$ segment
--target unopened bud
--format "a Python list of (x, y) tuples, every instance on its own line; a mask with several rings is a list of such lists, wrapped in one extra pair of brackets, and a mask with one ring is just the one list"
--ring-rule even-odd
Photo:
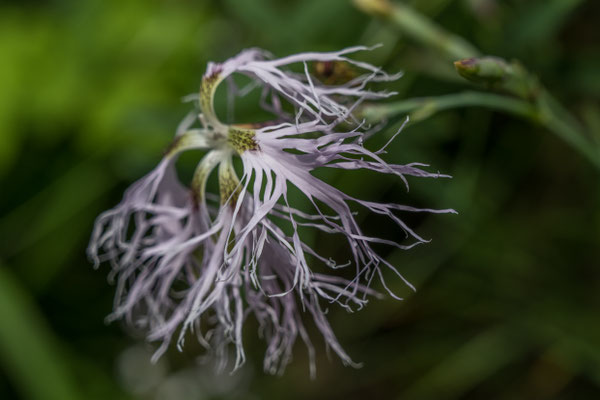
[(483, 57), (481, 58), (471, 58), (453, 62), (456, 68), (458, 73), (465, 78), (471, 81), (479, 83), (491, 83), (503, 79), (506, 75), (510, 73), (510, 66), (503, 59), (495, 57)]
[(498, 57), (489, 56), (478, 58), (471, 58), (453, 62), (458, 73), (464, 78), (472, 82), (484, 85), (491, 89), (508, 92), (527, 99), (534, 97), (537, 92), (537, 80), (527, 72), (521, 64), (515, 61), (510, 63), (505, 60)]

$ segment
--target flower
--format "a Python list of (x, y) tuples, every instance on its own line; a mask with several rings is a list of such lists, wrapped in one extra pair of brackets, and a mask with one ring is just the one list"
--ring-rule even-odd
[[(391, 296), (398, 298), (385, 284), (383, 270), (387, 268), (411, 286), (393, 266), (372, 248), (375, 243), (406, 249), (426, 241), (405, 224), (397, 214), (401, 212), (453, 212), (366, 201), (352, 197), (311, 174), (317, 168), (362, 169), (393, 175), (407, 184), (406, 176), (429, 177), (446, 176), (425, 171), (422, 164), (397, 165), (388, 163), (381, 158), (387, 145), (377, 151), (369, 151), (362, 143), (374, 130), (358, 118), (355, 111), (363, 101), (387, 98), (395, 93), (367, 89), (369, 83), (398, 79), (369, 64), (351, 59), (347, 55), (368, 48), (354, 47), (335, 52), (298, 54), (278, 59), (261, 50), (247, 50), (221, 64), (210, 63), (202, 79), (199, 95), (194, 97), (199, 108), (181, 122), (174, 140), (157, 168), (130, 187), (118, 206), (98, 216), (88, 251), (96, 266), (103, 261), (111, 262), (110, 278), (117, 282), (114, 310), (109, 319), (123, 319), (146, 332), (149, 340), (162, 342), (154, 357), (160, 357), (175, 337), (180, 350), (189, 334), (194, 334), (199, 342), (214, 352), (224, 368), (232, 344), (235, 350), (235, 370), (246, 360), (241, 336), (244, 322), (252, 313), (257, 320), (267, 345), (263, 368), (270, 373), (281, 373), (291, 360), (293, 345), (299, 337), (308, 347), (312, 375), (315, 370), (315, 350), (306, 329), (303, 314), (309, 314), (327, 344), (345, 364), (356, 365), (338, 342), (322, 307), (328, 303), (336, 303), (350, 311), (362, 308), (371, 296), (380, 296), (370, 287), (373, 279), (378, 279)], [(218, 85), (225, 80), (231, 83), (230, 94), (244, 94), (232, 82), (233, 73), (246, 75), (262, 91), (261, 106), (275, 115), (275, 120), (261, 125), (224, 124), (214, 110), (214, 97)], [(365, 235), (361, 230), (350, 207), (353, 203), (373, 213), (385, 216), (404, 230), (412, 242), (407, 244)], [(309, 246), (300, 236), (299, 227), (309, 227), (325, 233), (340, 235), (348, 244), (351, 256), (347, 263), (339, 264)], [(325, 85), (309, 74), (308, 62), (346, 64), (363, 73), (342, 84)], [(196, 170), (189, 188), (184, 187), (176, 178), (175, 161), (180, 154), (191, 149), (207, 149)], [(313, 209), (311, 213), (294, 208), (288, 201), (289, 185), (297, 187), (307, 198)], [(317, 272), (308, 264), (311, 260), (333, 270), (351, 268), (355, 275), (352, 279)], [(217, 168), (220, 196), (206, 192), (207, 179)], [(240, 157), (243, 168), (240, 179), (233, 163), (232, 157)], [(304, 72), (293, 72), (287, 68), (292, 64), (301, 64)]]

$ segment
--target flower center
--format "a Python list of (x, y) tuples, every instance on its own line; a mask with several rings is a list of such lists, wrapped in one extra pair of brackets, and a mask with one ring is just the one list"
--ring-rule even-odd
[(222, 123), (218, 119), (214, 109), (214, 98), (217, 87), (224, 79), (221, 72), (218, 68), (203, 77), (199, 94), (199, 104), (202, 111), (203, 115), (210, 126), (212, 133), (210, 140), (213, 144), (213, 147), (218, 147), (226, 142), (229, 147), (234, 150), (240, 155), (247, 150), (254, 150), (258, 149), (258, 145), (255, 139), (255, 131), (241, 126), (229, 126)]
[(256, 141), (255, 135), (255, 131), (251, 129), (247, 129), (233, 126), (230, 126), (228, 130), (227, 142), (237, 153), (241, 155), (245, 151), (250, 150), (254, 150), (258, 149), (258, 145)]

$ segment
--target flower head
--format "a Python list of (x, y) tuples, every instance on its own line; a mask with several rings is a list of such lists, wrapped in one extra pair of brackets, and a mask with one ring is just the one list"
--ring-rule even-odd
[[(299, 337), (308, 347), (313, 374), (315, 350), (305, 327), (304, 313), (311, 317), (327, 344), (345, 364), (355, 364), (337, 341), (322, 307), (328, 303), (335, 303), (349, 310), (361, 309), (371, 296), (380, 296), (370, 287), (373, 279), (379, 280), (390, 296), (397, 297), (384, 283), (384, 269), (404, 279), (401, 274), (372, 248), (375, 243), (406, 249), (426, 241), (402, 221), (398, 214), (404, 212), (453, 212), (449, 210), (420, 209), (393, 203), (380, 203), (353, 198), (310, 173), (317, 168), (364, 169), (392, 175), (406, 184), (406, 176), (439, 177), (444, 175), (425, 171), (422, 164), (399, 165), (388, 163), (381, 158), (387, 145), (376, 151), (367, 150), (362, 143), (373, 131), (354, 112), (363, 101), (387, 98), (395, 93), (369, 90), (368, 83), (395, 80), (400, 75), (389, 75), (369, 64), (351, 59), (347, 55), (367, 48), (355, 47), (328, 53), (303, 53), (278, 59), (261, 50), (247, 50), (221, 64), (210, 63), (203, 77), (195, 111), (182, 122), (172, 144), (157, 167), (127, 190), (121, 203), (98, 217), (88, 251), (94, 262), (109, 261), (112, 266), (111, 277), (116, 278), (117, 288), (112, 319), (123, 319), (146, 331), (149, 340), (162, 342), (154, 357), (159, 357), (175, 338), (180, 349), (190, 334), (194, 334), (200, 343), (214, 351), (224, 367), (232, 344), (235, 350), (235, 369), (245, 360), (242, 338), (243, 323), (251, 314), (256, 318), (267, 344), (264, 367), (270, 373), (280, 373), (290, 361), (293, 345)], [(233, 73), (246, 75), (262, 91), (261, 106), (274, 115), (274, 121), (258, 125), (226, 124), (217, 117), (213, 100), (218, 85), (225, 80), (232, 82)], [(350, 207), (360, 206), (369, 212), (385, 216), (405, 231), (410, 243), (404, 244), (363, 234)], [(299, 232), (301, 226), (342, 237), (348, 245), (350, 261), (339, 265), (326, 254), (320, 254), (303, 240)], [(335, 85), (321, 83), (309, 73), (309, 62), (346, 63), (362, 73), (344, 83)], [(190, 149), (207, 149), (196, 170), (188, 189), (177, 180), (174, 163), (179, 154)], [(302, 211), (289, 204), (288, 188), (293, 185), (306, 196), (313, 212)], [(351, 269), (355, 275), (352, 279), (316, 272), (314, 262), (330, 269)], [(207, 178), (217, 169), (220, 196), (206, 192)], [(240, 157), (243, 169), (239, 175), (231, 160)], [(303, 72), (292, 72), (288, 67), (299, 63)], [(232, 85), (231, 94), (244, 93)]]

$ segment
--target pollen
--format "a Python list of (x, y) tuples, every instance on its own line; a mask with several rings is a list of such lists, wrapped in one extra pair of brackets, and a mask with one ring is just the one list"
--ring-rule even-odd
[(247, 129), (236, 127), (229, 127), (227, 141), (230, 146), (240, 155), (244, 152), (248, 150), (256, 150), (259, 148), (255, 137), (255, 131), (251, 129)]

